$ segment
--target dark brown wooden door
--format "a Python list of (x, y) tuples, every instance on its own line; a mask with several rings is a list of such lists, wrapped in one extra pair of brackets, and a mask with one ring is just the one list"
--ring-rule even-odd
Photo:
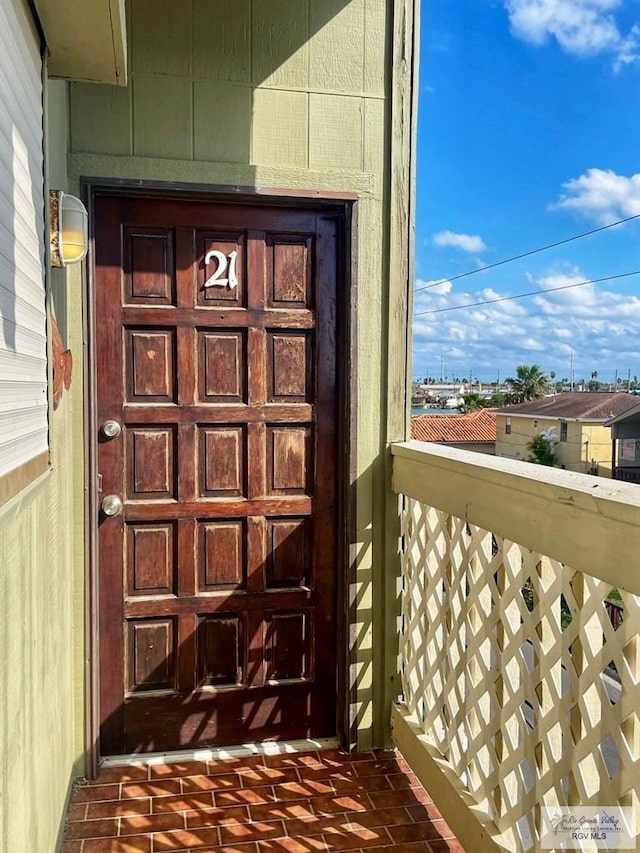
[[(101, 753), (108, 754), (335, 734), (336, 710), (335, 578), (336, 574), (336, 323), (337, 225), (330, 214), (296, 209), (193, 201), (97, 197), (96, 202), (96, 371), (100, 497), (117, 494), (123, 501), (122, 513), (98, 518)], [(109, 438), (101, 428), (110, 419), (123, 425), (121, 434)]]

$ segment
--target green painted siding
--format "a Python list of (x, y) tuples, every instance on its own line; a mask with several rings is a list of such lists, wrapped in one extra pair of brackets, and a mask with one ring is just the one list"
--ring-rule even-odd
[[(84, 729), (83, 712), (83, 520), (82, 455), (77, 452), (82, 426), (81, 282), (78, 270), (67, 283), (64, 272), (51, 277), (49, 308), (57, 313), (62, 334), (75, 357), (72, 391), (65, 392), (57, 412), (50, 411), (50, 470), (0, 508), (0, 724), (0, 850), (48, 853), (56, 849), (72, 779), (83, 772)], [(47, 91), (49, 173), (48, 180), (55, 187), (65, 188), (68, 115), (66, 83), (51, 83)]]
[[(390, 239), (397, 240), (396, 255), (408, 257), (409, 230), (407, 220), (409, 185), (391, 206), (390, 189), (394, 158), (403, 160), (404, 180), (410, 183), (409, 146), (411, 116), (410, 95), (399, 108), (393, 129), (391, 96), (395, 78), (409, 92), (411, 79), (411, 1), (376, 0), (130, 0), (129, 9), (130, 86), (116, 92), (85, 84), (71, 85), (71, 151), (69, 161), (72, 183), (90, 177), (355, 193), (359, 196), (357, 254), (357, 532), (349, 593), (356, 609), (351, 679), (357, 687), (356, 715), (360, 748), (388, 741), (389, 700), (396, 656), (395, 597), (386, 613), (387, 577), (398, 571), (397, 548), (386, 544), (388, 506), (395, 505), (385, 467), (387, 440), (405, 437), (407, 262), (389, 275)], [(398, 58), (392, 54), (394, 17), (409, 27), (409, 41), (397, 32)], [(389, 320), (390, 291), (395, 288), (397, 309)], [(396, 417), (388, 420), (388, 406), (395, 407)], [(391, 555), (394, 563), (385, 567), (385, 551)], [(394, 59), (403, 73), (392, 74)]]
[[(204, 0), (133, 0), (129, 5), (130, 86), (117, 90), (98, 85), (73, 84), (71, 117), (72, 151), (77, 152), (191, 161), (195, 159), (259, 165), (285, 165), (302, 169), (363, 172), (369, 144), (365, 131), (365, 112), (380, 115), (370, 104), (383, 102), (388, 85), (390, 2), (383, 0)], [(326, 188), (340, 189), (332, 180)], [(381, 175), (380, 161), (373, 168)], [(347, 190), (353, 182), (346, 178)]]

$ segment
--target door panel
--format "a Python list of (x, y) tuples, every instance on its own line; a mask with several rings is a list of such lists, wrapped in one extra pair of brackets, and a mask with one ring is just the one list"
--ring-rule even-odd
[(123, 513), (98, 518), (101, 753), (111, 754), (335, 734), (336, 416), (336, 223), (332, 216), (306, 210), (197, 202), (96, 198), (96, 375), (98, 426), (111, 418), (123, 424), (121, 436), (98, 435), (98, 463), (103, 495), (116, 494), (123, 498)]

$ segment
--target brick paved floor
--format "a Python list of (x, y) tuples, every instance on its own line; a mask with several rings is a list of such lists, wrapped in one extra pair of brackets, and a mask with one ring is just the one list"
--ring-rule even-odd
[(335, 853), (342, 851), (375, 853), (393, 847), (395, 853), (465, 853), (429, 797), (398, 752), (380, 751), (350, 755), (332, 750), (175, 763), (104, 768), (94, 782), (78, 784), (70, 807), (63, 853), (157, 853), (161, 851), (191, 851), (223, 853)]

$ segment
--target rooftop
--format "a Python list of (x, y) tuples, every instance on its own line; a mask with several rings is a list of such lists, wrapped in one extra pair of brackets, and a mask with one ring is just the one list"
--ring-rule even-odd
[(628, 410), (638, 406), (638, 397), (625, 392), (567, 392), (523, 403), (512, 405), (498, 410), (497, 414), (533, 416), (552, 418), (580, 419), (598, 421), (606, 421)]
[(480, 409), (472, 412), (447, 415), (419, 415), (411, 419), (411, 438), (416, 440), (436, 442), (487, 442), (496, 440), (496, 422), (494, 409)]

